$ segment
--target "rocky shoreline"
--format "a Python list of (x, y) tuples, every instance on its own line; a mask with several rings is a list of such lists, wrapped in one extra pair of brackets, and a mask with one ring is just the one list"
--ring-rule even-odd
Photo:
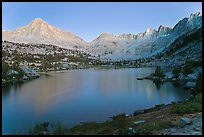
[(202, 135), (202, 112), (198, 113), (197, 113), (186, 115), (184, 116), (186, 117), (181, 117), (179, 120), (179, 125), (171, 128), (164, 129), (161, 134), (162, 135)]
[[(155, 105), (155, 107), (135, 111), (133, 114), (127, 114), (123, 113), (109, 118), (112, 120), (107, 120), (101, 123), (91, 122), (84, 122), (77, 125), (71, 128), (64, 128), (67, 126), (60, 126), (61, 130), (53, 133), (54, 130), (50, 131), (46, 130), (35, 133), (32, 132), (32, 134), (45, 134), (43, 135), (51, 134), (55, 134), (60, 135), (58, 134), (69, 135), (105, 135), (202, 135), (202, 120), (202, 93), (192, 95), (188, 98), (183, 101), (175, 102), (171, 102), (171, 104), (163, 104)], [(153, 80), (153, 82), (171, 82), (180, 86), (184, 87), (187, 82), (188, 84), (188, 79), (184, 79), (180, 80), (174, 78), (173, 75), (170, 79), (168, 76), (161, 78), (156, 76), (152, 75), (142, 78), (137, 78), (137, 80), (141, 80), (146, 79)], [(194, 88), (186, 88), (192, 90), (196, 90), (194, 86)], [(45, 128), (48, 129), (48, 127)]]
[(194, 68), (194, 69), (193, 73), (186, 75), (186, 76), (182, 73), (177, 74), (178, 75), (180, 76), (176, 76), (176, 74), (175, 74), (173, 74), (173, 70), (172, 70), (173, 68), (165, 72), (163, 72), (163, 77), (159, 77), (154, 75), (155, 74), (151, 74), (150, 76), (147, 76), (143, 78), (138, 78), (136, 79), (141, 80), (146, 79), (153, 80), (153, 82), (161, 83), (166, 82), (171, 82), (176, 86), (181, 86), (186, 89), (194, 90), (196, 86), (196, 81), (200, 74), (201, 76), (202, 72), (202, 67), (198, 67)]
[[(197, 103), (202, 101), (202, 94), (198, 94), (191, 97), (182, 102), (178, 102), (170, 104), (161, 104), (154, 107), (148, 109), (138, 110), (131, 114), (126, 114), (124, 113), (111, 117), (112, 118), (101, 123), (91, 122), (87, 122), (81, 123), (71, 128), (67, 128), (64, 124), (59, 125), (53, 129), (49, 131), (49, 122), (45, 122), (37, 126), (42, 126), (37, 132), (35, 125), (29, 134), (36, 135), (36, 134), (47, 135), (202, 135), (202, 106), (198, 111), (196, 108), (192, 103), (193, 102)], [(190, 108), (195, 108), (192, 112), (184, 111), (178, 112), (174, 109), (178, 107), (190, 103)]]
[(6, 80), (2, 79), (2, 84), (13, 83), (20, 82), (24, 82), (35, 79), (41, 77), (39, 76), (34, 76), (32, 77), (27, 77), (26, 79), (20, 78), (22, 79), (17, 79), (13, 78), (15, 79)]

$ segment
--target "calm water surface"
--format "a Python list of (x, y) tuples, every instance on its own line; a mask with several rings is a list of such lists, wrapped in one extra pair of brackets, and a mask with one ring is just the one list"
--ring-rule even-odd
[(115, 70), (111, 69), (103, 70), (95, 70), (91, 69), (87, 70), (72, 70), (64, 72), (53, 72), (48, 76), (41, 76), (40, 78), (27, 82), (10, 85), (3, 85), (2, 92), (2, 130), (3, 134), (9, 134), (17, 132), (22, 132), (38, 122), (47, 121), (55, 122), (59, 121), (70, 126), (72, 126), (80, 122), (91, 121), (96, 121), (100, 122), (105, 120), (114, 115), (121, 113), (133, 113), (135, 110), (153, 107), (154, 105), (163, 103), (167, 104), (173, 101), (178, 101), (186, 99), (191, 93), (181, 88), (175, 87), (169, 82), (163, 84), (159, 86), (154, 84), (151, 80), (137, 80), (137, 77), (141, 77), (146, 76), (155, 71), (151, 68), (138, 68), (136, 69), (121, 69)]

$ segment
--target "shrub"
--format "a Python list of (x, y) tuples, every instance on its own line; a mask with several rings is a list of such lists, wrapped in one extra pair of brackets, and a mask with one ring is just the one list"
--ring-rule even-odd
[(190, 60), (186, 62), (187, 65), (191, 65), (193, 67), (202, 66), (202, 61), (200, 59), (196, 61), (192, 60)]
[(165, 76), (164, 73), (161, 69), (161, 67), (157, 66), (156, 70), (155, 71), (154, 76), (161, 78), (163, 78)]
[(192, 68), (193, 70), (193, 66), (190, 64), (186, 64), (183, 69), (184, 76), (185, 75), (192, 74), (193, 72)]
[(172, 72), (175, 76), (177, 78), (178, 78), (180, 73), (181, 73), (181, 69), (177, 67), (175, 67)]
[(89, 133), (95, 131), (98, 127), (99, 129), (99, 125), (95, 122), (94, 121), (90, 122), (87, 122), (81, 125), (78, 125), (70, 129), (72, 130), (69, 132), (76, 134), (86, 133), (89, 134)]
[(42, 135), (44, 131), (47, 132), (48, 130), (49, 122), (44, 122), (40, 124), (37, 124), (32, 128), (29, 129), (29, 134), (32, 135)]
[(6, 74), (9, 70), (10, 68), (8, 64), (9, 63), (7, 63), (3, 61), (2, 62), (2, 78), (6, 78), (7, 75)]
[(193, 67), (203, 66), (202, 65), (202, 61), (199, 59), (198, 61), (194, 61), (192, 60), (186, 61), (186, 64), (183, 69), (183, 72), (185, 75), (193, 73), (193, 69), (192, 71)]
[(196, 92), (201, 92), (202, 90), (202, 74), (200, 72), (199, 74), (196, 81), (196, 89), (195, 87)]
[(53, 125), (53, 129), (52, 134), (55, 135), (65, 135), (65, 134), (67, 130), (66, 126), (58, 122), (59, 123), (57, 123)]
[(173, 113), (185, 114), (188, 113), (201, 112), (202, 110), (202, 94), (198, 94), (196, 95), (192, 98), (191, 98), (187, 101), (186, 101), (181, 104), (174, 104), (171, 111)]
[(151, 135), (160, 130), (162, 130), (162, 129), (171, 127), (172, 125), (171, 121), (167, 120), (157, 120), (159, 121), (155, 121), (151, 123), (146, 123), (142, 124), (137, 127), (136, 128), (136, 134), (139, 135)]
[(125, 113), (123, 113), (112, 117), (113, 120), (116, 121), (122, 121), (126, 119)]

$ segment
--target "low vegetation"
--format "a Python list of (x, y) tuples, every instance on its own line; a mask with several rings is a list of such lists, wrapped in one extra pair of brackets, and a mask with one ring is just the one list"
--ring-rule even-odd
[[(173, 104), (166, 106), (164, 104), (160, 105), (157, 105), (156, 107), (149, 109), (142, 114), (138, 114), (137, 116), (131, 117), (127, 117), (124, 113), (114, 116), (109, 120), (107, 120), (101, 123), (98, 123), (94, 121), (88, 122), (74, 126), (74, 127), (70, 128), (60, 123), (51, 124), (51, 130), (48, 130), (48, 127), (49, 123), (47, 122), (35, 125), (34, 127), (29, 130), (28, 134), (33, 135), (43, 135), (47, 134), (58, 135), (108, 135), (112, 134), (119, 135), (149, 135), (160, 134), (162, 130), (174, 126), (175, 123), (171, 121), (170, 115), (171, 116), (181, 116), (184, 114), (190, 114), (198, 112), (202, 112), (202, 94), (200, 93), (195, 95), (181, 103), (175, 104)], [(140, 120), (142, 119), (146, 121), (142, 123), (137, 125), (132, 124), (136, 121)], [(164, 117), (159, 119), (155, 118), (158, 116), (161, 116), (161, 112)]]
[(157, 120), (159, 121), (155, 121), (151, 123), (145, 124), (145, 123), (138, 126), (137, 125), (136, 132), (135, 134), (138, 135), (152, 135), (156, 134), (162, 129), (168, 128), (172, 126), (172, 122), (168, 120)]
[(181, 73), (181, 69), (178, 67), (174, 67), (172, 72), (176, 78), (178, 78), (180, 73)]
[[(7, 62), (3, 61), (2, 62), (2, 79), (6, 80), (7, 81), (12, 81), (13, 79), (22, 80), (23, 76), (27, 76), (27, 75), (19, 66), (18, 62), (14, 62), (13, 64), (8, 64)], [(17, 73), (14, 73), (15, 72)]]
[(44, 133), (48, 131), (49, 122), (44, 122), (40, 124), (37, 124), (31, 128), (29, 129), (28, 134), (33, 135), (41, 135), (46, 134)]
[(152, 75), (159, 78), (164, 78), (164, 76), (165, 76), (163, 71), (162, 70), (160, 66), (157, 66), (154, 74)]
[(172, 111), (170, 112), (175, 113), (184, 114), (188, 113), (201, 112), (202, 110), (202, 95), (201, 93), (196, 95), (194, 96), (196, 97), (192, 97), (180, 104), (174, 104), (172, 108)]
[(196, 85), (195, 92), (200, 93), (202, 92), (202, 74), (200, 72), (199, 74), (196, 81)]

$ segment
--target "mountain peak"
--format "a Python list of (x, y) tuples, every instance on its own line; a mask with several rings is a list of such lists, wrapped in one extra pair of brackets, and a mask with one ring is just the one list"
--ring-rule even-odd
[(45, 22), (43, 19), (39, 18), (35, 18), (32, 22)]
[(149, 33), (156, 31), (155, 29), (149, 28), (144, 32)]
[(103, 37), (108, 37), (112, 36), (112, 34), (105, 32), (103, 33), (98, 37), (103, 38), (101, 37), (105, 38)]
[(202, 12), (198, 12), (191, 14), (188, 20), (191, 20), (202, 17)]
[(160, 25), (158, 29), (158, 32), (163, 35), (164, 34), (171, 33), (169, 32), (173, 29), (172, 28), (161, 25)]
[(196, 16), (202, 16), (202, 12), (195, 12), (197, 13), (192, 13), (190, 16), (190, 18)]
[(106, 32), (105, 32), (100, 35), (112, 35), (110, 33)]
[(162, 29), (173, 29), (171, 27), (167, 27), (167, 26), (160, 25), (158, 29), (158, 31)]
[(157, 33), (157, 31), (155, 29), (149, 28), (145, 31), (145, 35), (151, 35)]
[(29, 25), (37, 26), (38, 25), (45, 24), (49, 24), (40, 18), (37, 18), (33, 20), (32, 21)]
[(51, 25), (42, 19), (41, 18), (37, 18), (33, 20), (32, 20), (28, 25), (20, 27), (13, 31), (12, 31), (10, 35), (4, 31), (2, 31), (4, 34), (4, 40), (7, 40), (13, 42), (33, 43), (44, 44), (52, 44), (57, 45), (61, 47), (68, 48), (72, 48), (75, 46), (77, 46), (81, 48), (83, 44), (87, 45), (86, 44), (81, 38), (70, 32), (67, 32), (56, 27)]

